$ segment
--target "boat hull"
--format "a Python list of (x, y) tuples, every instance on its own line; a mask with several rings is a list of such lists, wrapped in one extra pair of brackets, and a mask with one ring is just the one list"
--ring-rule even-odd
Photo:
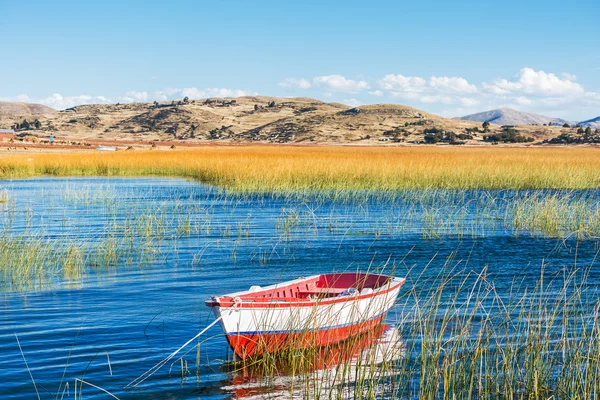
[(262, 302), (240, 302), (225, 306), (217, 304), (212, 305), (215, 316), (220, 319), (220, 323), (229, 344), (239, 358), (244, 359), (266, 352), (282, 351), (291, 348), (321, 347), (334, 344), (374, 329), (380, 325), (391, 308), (394, 304), (404, 280), (391, 280), (388, 285), (372, 293), (320, 299), (315, 301), (291, 302), (273, 300)]
[(385, 315), (381, 315), (373, 319), (353, 325), (334, 328), (317, 330), (305, 332), (274, 333), (264, 332), (252, 334), (232, 334), (227, 336), (227, 341), (238, 358), (243, 359), (266, 352), (270, 353), (284, 350), (292, 348), (297, 348), (326, 347), (349, 339), (353, 337), (373, 330), (382, 324)]

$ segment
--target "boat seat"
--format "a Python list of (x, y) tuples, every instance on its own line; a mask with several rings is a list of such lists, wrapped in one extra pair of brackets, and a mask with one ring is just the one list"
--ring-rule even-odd
[(348, 290), (347, 288), (313, 288), (311, 289), (298, 291), (300, 295), (338, 295)]

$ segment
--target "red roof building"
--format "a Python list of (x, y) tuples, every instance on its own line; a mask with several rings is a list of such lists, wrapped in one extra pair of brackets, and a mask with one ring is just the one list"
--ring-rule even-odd
[(0, 129), (0, 141), (5, 141), (14, 140), (15, 136), (14, 130), (10, 129)]

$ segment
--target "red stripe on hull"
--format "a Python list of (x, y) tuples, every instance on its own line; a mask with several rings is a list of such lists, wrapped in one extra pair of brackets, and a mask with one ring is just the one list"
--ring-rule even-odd
[(349, 339), (350, 337), (358, 335), (377, 328), (381, 323), (384, 316), (382, 315), (368, 321), (352, 325), (324, 330), (318, 330), (303, 332), (279, 333), (266, 333), (231, 335), (227, 336), (228, 343), (239, 358), (244, 359), (267, 352), (274, 352), (292, 348), (298, 348), (321, 347), (331, 345)]

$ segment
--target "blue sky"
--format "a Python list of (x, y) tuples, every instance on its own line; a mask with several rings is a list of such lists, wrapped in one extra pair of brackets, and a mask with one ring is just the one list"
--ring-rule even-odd
[(168, 100), (172, 98), (254, 94), (281, 96), (306, 96), (353, 105), (375, 103), (400, 103), (449, 117), (504, 106), (576, 120), (600, 116), (600, 1), (493, 1), (479, 2), (437, 1), (406, 2), (394, 1), (210, 1), (35, 1), (0, 0), (0, 50), (5, 59), (0, 65), (0, 100), (20, 100), (44, 103), (59, 109), (81, 103)]

